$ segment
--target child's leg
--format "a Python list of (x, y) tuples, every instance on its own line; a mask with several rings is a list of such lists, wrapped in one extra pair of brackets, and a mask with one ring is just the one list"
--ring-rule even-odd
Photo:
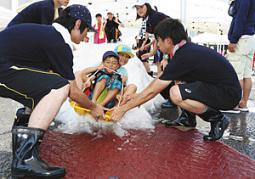
[(113, 104), (113, 106), (110, 104), (108, 103), (111, 103), (114, 99), (115, 101), (115, 99), (117, 95), (122, 89), (122, 82), (120, 80), (116, 79), (114, 79), (108, 87), (108, 91), (106, 96), (102, 103), (100, 104), (103, 106), (108, 106), (110, 108), (114, 106)]
[(106, 86), (107, 79), (103, 78), (105, 79), (101, 79), (101, 80), (96, 82), (93, 92), (92, 102), (96, 103), (96, 101), (97, 99), (105, 88)]
[(143, 61), (143, 64), (146, 70), (146, 72), (150, 72), (150, 68), (149, 63), (148, 61)]
[(113, 90), (108, 90), (107, 94), (103, 101), (102, 101), (101, 105), (104, 106), (115, 98), (119, 92), (119, 89), (111, 89)]
[(133, 94), (135, 94), (137, 90), (137, 86), (133, 84), (131, 84), (125, 87), (123, 97), (120, 99), (122, 99), (120, 105), (124, 105), (125, 104), (132, 98)]

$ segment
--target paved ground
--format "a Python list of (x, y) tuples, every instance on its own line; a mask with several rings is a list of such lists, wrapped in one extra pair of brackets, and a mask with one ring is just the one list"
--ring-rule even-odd
[[(252, 110), (252, 112), (229, 115), (231, 119), (231, 123), (223, 138), (223, 142), (233, 148), (252, 159), (255, 159), (255, 104), (254, 100), (255, 94), (255, 90), (251, 93), (252, 99), (249, 104)], [(21, 106), (15, 102), (8, 99), (0, 98), (0, 125), (1, 123), (0, 132), (0, 179), (10, 178), (10, 173), (11, 151), (11, 136), (10, 131), (16, 109)], [(162, 112), (160, 113), (160, 117), (165, 119), (168, 118), (174, 119), (178, 115), (178, 111), (176, 109), (168, 110), (162, 109)], [(203, 121), (198, 119), (198, 124), (197, 129), (202, 133), (206, 133), (209, 129), (208, 123), (203, 122)], [(255, 85), (252, 86), (255, 87)]]

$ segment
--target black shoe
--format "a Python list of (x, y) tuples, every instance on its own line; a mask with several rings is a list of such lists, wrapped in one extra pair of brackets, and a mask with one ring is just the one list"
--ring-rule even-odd
[(45, 178), (59, 178), (64, 176), (65, 174), (65, 169), (60, 167), (56, 167), (50, 166), (40, 158), (39, 153), (39, 146), (45, 132), (44, 130), (40, 129), (25, 127), (17, 126), (19, 127), (14, 127), (12, 131), (13, 139), (12, 143), (13, 157), (11, 168), (11, 172), (13, 177), (22, 177)]
[(149, 71), (151, 72), (147, 72), (149, 76), (150, 75), (151, 77), (155, 77), (153, 75), (153, 71)]
[(219, 139), (223, 136), (224, 132), (227, 128), (229, 124), (229, 118), (224, 115), (223, 116), (220, 120), (213, 122), (211, 122), (211, 129), (209, 133), (209, 134), (204, 136), (203, 139), (207, 141), (214, 141)]
[(166, 127), (178, 127), (176, 126), (190, 127), (195, 128), (196, 126), (196, 121), (195, 116), (196, 118), (195, 114), (192, 113), (182, 109), (182, 113), (181, 114), (176, 120), (172, 121), (168, 120), (162, 121), (163, 125), (164, 123)]

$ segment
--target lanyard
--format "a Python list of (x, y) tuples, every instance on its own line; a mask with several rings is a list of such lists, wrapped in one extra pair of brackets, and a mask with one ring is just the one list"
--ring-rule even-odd
[(174, 55), (178, 49), (185, 45), (187, 42), (186, 40), (182, 40), (182, 41), (175, 45), (173, 49), (173, 57)]

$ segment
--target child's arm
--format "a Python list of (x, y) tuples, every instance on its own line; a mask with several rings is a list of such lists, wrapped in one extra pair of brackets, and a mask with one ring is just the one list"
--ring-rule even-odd
[(126, 84), (127, 80), (128, 80), (128, 77), (127, 76), (121, 75), (122, 83), (125, 84)]

